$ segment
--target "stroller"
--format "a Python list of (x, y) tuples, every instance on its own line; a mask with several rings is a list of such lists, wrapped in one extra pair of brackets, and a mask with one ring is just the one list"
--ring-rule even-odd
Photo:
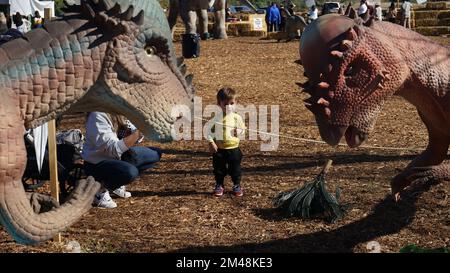
[[(80, 130), (69, 130), (57, 134), (57, 159), (58, 177), (61, 195), (63, 198), (67, 196), (75, 186), (77, 180), (85, 177), (81, 156), (81, 150), (83, 143), (83, 136)], [(30, 191), (44, 186), (46, 182), (50, 180), (48, 144), (44, 156), (41, 172), (38, 171), (37, 160), (34, 147), (34, 141), (33, 137), (29, 132), (24, 136), (27, 155), (27, 162), (25, 171), (23, 175), (22, 180), (25, 190)]]

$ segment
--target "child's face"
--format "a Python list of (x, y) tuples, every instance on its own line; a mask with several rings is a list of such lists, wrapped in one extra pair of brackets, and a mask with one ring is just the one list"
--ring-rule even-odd
[(224, 113), (226, 113), (228, 109), (228, 113), (229, 112), (234, 112), (234, 108), (237, 103), (237, 99), (236, 98), (232, 98), (232, 99), (221, 101), (220, 100), (219, 105)]

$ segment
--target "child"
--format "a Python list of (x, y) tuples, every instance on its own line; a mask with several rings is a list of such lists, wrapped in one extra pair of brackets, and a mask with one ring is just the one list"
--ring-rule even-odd
[(231, 88), (226, 87), (219, 90), (217, 94), (217, 104), (221, 107), (223, 115), (217, 115), (214, 120), (211, 131), (214, 135), (208, 135), (209, 147), (211, 153), (213, 153), (213, 165), (216, 184), (215, 186), (214, 195), (218, 196), (222, 196), (224, 191), (224, 179), (227, 174), (230, 174), (233, 184), (233, 194), (239, 197), (244, 194), (240, 185), (241, 179), (241, 161), (243, 155), (239, 147), (239, 137), (245, 135), (245, 125), (240, 115), (234, 113), (234, 109), (237, 103), (237, 96), (236, 91)]

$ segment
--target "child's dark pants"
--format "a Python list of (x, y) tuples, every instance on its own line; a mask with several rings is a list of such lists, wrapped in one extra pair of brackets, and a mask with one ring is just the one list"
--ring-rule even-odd
[(231, 177), (232, 181), (234, 185), (239, 185), (241, 181), (241, 162), (243, 155), (239, 147), (232, 149), (219, 149), (213, 156), (213, 164), (214, 172), (216, 183), (223, 186), (225, 177), (228, 173)]

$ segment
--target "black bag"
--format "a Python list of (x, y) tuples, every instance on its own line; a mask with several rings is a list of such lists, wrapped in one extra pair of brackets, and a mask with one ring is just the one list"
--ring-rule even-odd
[(182, 53), (184, 58), (195, 58), (199, 57), (200, 53), (200, 38), (198, 34), (183, 34), (182, 37)]

